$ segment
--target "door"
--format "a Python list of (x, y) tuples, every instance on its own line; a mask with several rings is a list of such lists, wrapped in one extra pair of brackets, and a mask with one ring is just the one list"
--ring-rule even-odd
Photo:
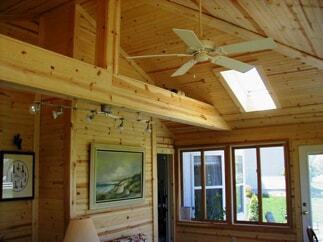
[(166, 154), (157, 154), (157, 164), (158, 186), (158, 238), (158, 242), (172, 242), (172, 220), (171, 220), (173, 208), (172, 207), (172, 193), (170, 183), (171, 185), (172, 178), (170, 170), (171, 166), (172, 155)]
[(319, 240), (319, 241), (323, 241), (323, 176), (323, 145), (317, 145), (299, 146), (299, 162), (301, 181), (302, 216), (303, 232), (304, 241), (306, 242), (309, 241), (306, 232), (307, 227), (310, 226), (313, 228)]

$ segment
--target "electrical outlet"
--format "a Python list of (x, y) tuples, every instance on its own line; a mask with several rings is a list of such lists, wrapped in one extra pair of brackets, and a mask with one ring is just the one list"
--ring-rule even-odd
[(236, 237), (232, 237), (231, 242), (236, 242), (236, 240), (237, 242)]

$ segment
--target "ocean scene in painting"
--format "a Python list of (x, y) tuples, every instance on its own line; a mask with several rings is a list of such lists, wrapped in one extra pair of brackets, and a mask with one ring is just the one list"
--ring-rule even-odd
[(96, 201), (97, 203), (113, 201), (136, 198), (140, 198), (143, 196), (142, 185), (143, 159), (143, 155), (141, 152), (121, 151), (114, 151), (101, 150), (97, 151), (96, 174)]

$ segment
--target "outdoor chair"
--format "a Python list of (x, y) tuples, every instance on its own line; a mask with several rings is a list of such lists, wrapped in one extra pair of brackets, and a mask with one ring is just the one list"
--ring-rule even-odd
[(314, 231), (311, 227), (308, 227), (307, 230), (307, 234), (310, 242), (317, 242), (319, 241)]

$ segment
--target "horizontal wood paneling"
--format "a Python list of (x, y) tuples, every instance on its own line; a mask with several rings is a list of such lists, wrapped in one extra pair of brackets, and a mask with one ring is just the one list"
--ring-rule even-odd
[[(5, 89), (0, 86), (0, 150), (20, 151), (33, 151), (33, 145), (34, 139), (33, 135), (34, 131), (34, 126), (33, 124), (34, 116), (29, 113), (29, 107), (33, 100), (33, 95), (6, 89)], [(23, 201), (12, 201), (0, 202), (0, 240), (9, 241), (11, 240), (20, 242), (25, 241), (32, 241), (33, 205), (33, 200), (25, 200)], [(22, 149), (20, 150), (13, 144), (13, 137), (19, 133), (22, 140)]]
[[(68, 183), (66, 177), (66, 164), (69, 160), (69, 151), (67, 147), (69, 147), (70, 137), (68, 125), (69, 125), (70, 111), (69, 109), (64, 109), (63, 114), (55, 119), (53, 119), (52, 111), (58, 111), (59, 107), (43, 105), (41, 107), (40, 132), (39, 163), (39, 200), (38, 211), (39, 215), (38, 220), (39, 236), (39, 241), (50, 242), (60, 241), (64, 239), (65, 230), (67, 225), (65, 221), (66, 213), (66, 191)], [(69, 105), (68, 101), (52, 98), (43, 97), (43, 101), (50, 104), (59, 105)]]
[(236, 237), (237, 241), (301, 241), (302, 236), (300, 231), (297, 229), (298, 223), (301, 219), (301, 212), (299, 179), (298, 150), (298, 145), (313, 144), (323, 144), (323, 130), (321, 129), (323, 122), (317, 122), (319, 123), (296, 125), (274, 126), (263, 128), (243, 129), (226, 132), (217, 132), (203, 131), (196, 133), (177, 134), (176, 139), (176, 147), (191, 147), (205, 145), (217, 145), (234, 143), (259, 142), (283, 140), (288, 140), (289, 144), (289, 158), (291, 173), (291, 188), (292, 222), (292, 230), (288, 232), (283, 230), (280, 232), (275, 232), (271, 231), (269, 236), (268, 232), (264, 232), (253, 230), (252, 234), (250, 231), (246, 232), (246, 228), (240, 228), (236, 230), (225, 229), (222, 225), (219, 229), (215, 226), (210, 230), (209, 228), (196, 226), (188, 224), (180, 224), (176, 226), (176, 235), (177, 241), (212, 241), (212, 238), (221, 241), (231, 241), (232, 237)]
[[(90, 114), (89, 112), (80, 110), (74, 110), (72, 114), (73, 115), (72, 148), (76, 160), (71, 161), (75, 166), (72, 179), (76, 184), (71, 191), (75, 200), (72, 201), (72, 215), (79, 216), (90, 215), (96, 227), (101, 239), (108, 240), (119, 237), (121, 234), (126, 235), (131, 235), (135, 231), (144, 233), (151, 239), (153, 235), (152, 230), (152, 185), (152, 175), (151, 170), (152, 163), (151, 134), (145, 132), (146, 124), (125, 122), (124, 132), (120, 132), (118, 126), (120, 122), (115, 121), (113, 118), (97, 115), (91, 123), (86, 122), (86, 116)], [(145, 147), (145, 203), (143, 204), (99, 210), (89, 210), (89, 196), (90, 148), (90, 144), (93, 143), (103, 143), (116, 145), (135, 146)], [(133, 119), (133, 113), (118, 111), (117, 114), (127, 119)], [(87, 104), (80, 103), (77, 105), (90, 109), (101, 109), (97, 106), (90, 106)], [(144, 116), (141, 118), (149, 118)]]

